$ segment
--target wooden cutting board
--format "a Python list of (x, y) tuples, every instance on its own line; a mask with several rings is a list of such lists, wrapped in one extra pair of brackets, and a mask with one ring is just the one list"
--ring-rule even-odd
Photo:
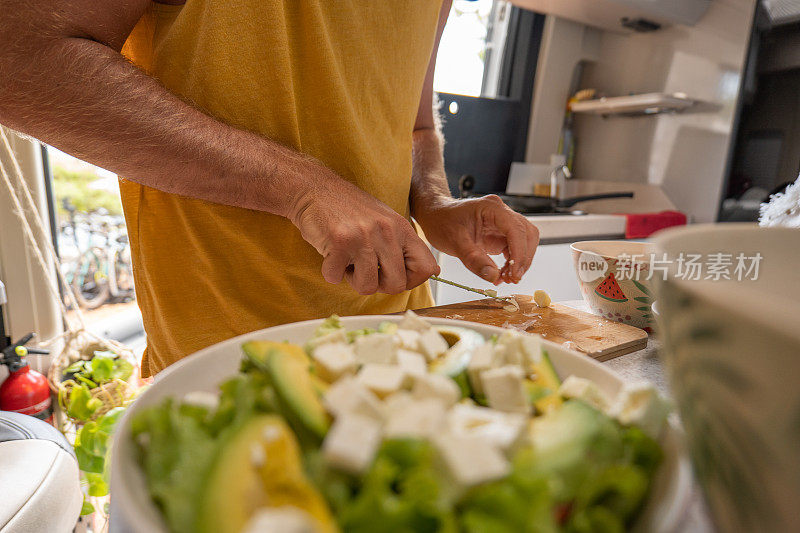
[(539, 334), (551, 341), (558, 343), (572, 342), (571, 348), (585, 353), (596, 360), (605, 361), (645, 348), (647, 344), (648, 334), (639, 328), (612, 321), (560, 304), (553, 304), (547, 308), (540, 308), (533, 302), (520, 302), (521, 308), (517, 313), (504, 310), (502, 304), (492, 299), (485, 299), (417, 310), (415, 312), (422, 316), (446, 318), (463, 320), (501, 327), (507, 327)]

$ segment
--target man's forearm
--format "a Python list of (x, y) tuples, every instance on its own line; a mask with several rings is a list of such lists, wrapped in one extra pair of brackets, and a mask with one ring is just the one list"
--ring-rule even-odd
[(437, 128), (424, 128), (414, 131), (413, 138), (413, 170), (411, 184), (410, 201), (412, 215), (421, 219), (427, 212), (443, 205), (452, 200), (445, 173), (443, 157), (443, 139)]
[(290, 216), (314, 182), (313, 175), (335, 174), (310, 158), (255, 134), (228, 126), (179, 99), (108, 46), (89, 39), (63, 38), (49, 41), (27, 57), (4, 57), (0, 79), (0, 122), (141, 184), (167, 192), (214, 202)]

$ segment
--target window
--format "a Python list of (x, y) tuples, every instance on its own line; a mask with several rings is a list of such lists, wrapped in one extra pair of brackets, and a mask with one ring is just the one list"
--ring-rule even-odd
[(507, 2), (500, 0), (455, 0), (452, 7), (440, 44), (437, 60), (434, 84), (434, 90), (438, 92), (471, 96), (498, 97), (498, 87), (511, 7)]
[(44, 148), (45, 164), (53, 199), (54, 237), (65, 277), (73, 291), (89, 328), (101, 335), (132, 344), (135, 349), (144, 343), (140, 314), (135, 299), (130, 251), (119, 193), (117, 176), (113, 173), (75, 158), (50, 146)]
[(477, 192), (501, 192), (505, 190), (511, 162), (524, 160), (535, 73), (545, 16), (515, 7), (503, 0), (455, 0), (441, 41), (436, 63), (434, 87), (442, 103), (445, 167), (452, 194), (459, 194), (458, 183), (463, 175), (473, 176)]

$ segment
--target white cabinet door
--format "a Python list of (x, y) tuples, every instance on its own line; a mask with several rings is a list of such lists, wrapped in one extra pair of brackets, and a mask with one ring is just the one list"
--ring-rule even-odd
[[(441, 277), (472, 287), (483, 289), (495, 288), (501, 294), (531, 294), (539, 288), (548, 292), (554, 301), (577, 300), (582, 298), (575, 275), (569, 244), (539, 245), (530, 268), (518, 285), (502, 285), (495, 287), (472, 273), (456, 258), (443, 254), (439, 254), (439, 263), (441, 267)], [(479, 299), (480, 295), (468, 292), (446, 284), (432, 282), (437, 305), (442, 305)], [(505, 262), (502, 255), (492, 257), (499, 266)]]

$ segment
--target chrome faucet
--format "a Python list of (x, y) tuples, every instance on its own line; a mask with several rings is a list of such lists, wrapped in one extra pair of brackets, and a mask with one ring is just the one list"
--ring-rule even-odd
[(563, 174), (566, 179), (571, 179), (572, 175), (570, 170), (567, 165), (561, 165), (553, 168), (550, 175), (550, 196), (555, 199), (558, 195), (558, 179), (559, 173)]

